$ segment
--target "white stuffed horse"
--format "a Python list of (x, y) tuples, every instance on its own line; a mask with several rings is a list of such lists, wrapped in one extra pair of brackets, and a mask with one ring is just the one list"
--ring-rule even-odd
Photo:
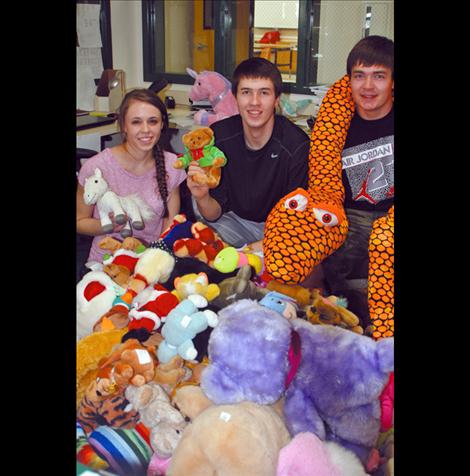
[(108, 213), (113, 212), (116, 223), (126, 225), (120, 232), (124, 238), (132, 235), (131, 226), (137, 230), (143, 229), (145, 225), (144, 222), (155, 215), (149, 206), (137, 195), (131, 195), (124, 197), (120, 197), (110, 189), (99, 168), (95, 168), (94, 174), (85, 179), (84, 190), (84, 202), (88, 205), (96, 205), (99, 213), (103, 234), (113, 232), (113, 225)]

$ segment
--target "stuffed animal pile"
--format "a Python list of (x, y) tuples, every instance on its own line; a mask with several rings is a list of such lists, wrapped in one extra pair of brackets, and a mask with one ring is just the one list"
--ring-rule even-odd
[[(92, 469), (104, 469), (118, 475), (185, 476), (190, 474), (228, 476), (336, 476), (393, 475), (394, 340), (381, 331), (393, 318), (393, 300), (373, 314), (379, 334), (367, 337), (342, 296), (326, 296), (321, 289), (306, 289), (295, 282), (322, 258), (316, 249), (307, 249), (308, 261), (299, 261), (298, 254), (283, 248), (283, 242), (278, 239), (286, 222), (298, 220), (300, 211), (285, 204), (284, 210), (274, 209), (268, 229), (266, 262), (259, 255), (228, 247), (207, 224), (189, 221), (179, 214), (155, 242), (145, 245), (131, 236), (121, 241), (106, 237), (99, 245), (107, 251), (103, 263), (95, 264), (77, 285), (77, 461)], [(318, 238), (334, 235), (325, 255), (342, 243), (348, 227), (334, 199), (323, 203), (322, 210), (336, 211), (337, 224), (319, 222), (325, 215), (307, 218), (308, 225), (318, 230)], [(379, 223), (371, 239), (385, 235), (393, 246), (393, 213)], [(299, 206), (313, 199), (303, 190), (289, 198)], [(380, 300), (382, 282), (373, 281), (370, 293), (371, 299)], [(293, 260), (293, 279), (286, 278), (286, 260)], [(393, 276), (393, 261), (389, 262), (388, 276)]]
[[(80, 304), (88, 313), (78, 314), (81, 334), (77, 344), (77, 423), (80, 427), (80, 462), (91, 468), (104, 468), (116, 474), (128, 474), (129, 468), (137, 474), (179, 476), (190, 474), (298, 476), (321, 475), (367, 475), (378, 469), (393, 468), (393, 338), (375, 340), (361, 334), (356, 316), (347, 310), (346, 303), (336, 296), (323, 296), (321, 291), (271, 280), (263, 288), (255, 280), (258, 270), (247, 261), (228, 275), (211, 267), (204, 261), (191, 256), (177, 257), (174, 244), (196, 234), (216, 236), (206, 225), (188, 222), (184, 216), (177, 216), (174, 222), (150, 248), (134, 241), (103, 240), (102, 246), (109, 251), (101, 270), (91, 270), (77, 286)], [(127, 268), (126, 279), (103, 268), (111, 264)]]

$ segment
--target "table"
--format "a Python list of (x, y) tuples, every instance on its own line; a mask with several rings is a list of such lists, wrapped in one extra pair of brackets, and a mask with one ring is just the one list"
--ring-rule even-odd
[[(269, 60), (272, 52), (274, 55), (274, 59), (273, 63), (278, 67), (288, 67), (288, 72), (290, 76), (292, 69), (293, 50), (297, 47), (297, 43), (287, 42), (283, 42), (281, 41), (276, 43), (264, 43), (254, 42), (253, 46), (255, 55), (263, 57)], [(278, 52), (289, 51), (289, 63), (280, 63), (278, 60)]]

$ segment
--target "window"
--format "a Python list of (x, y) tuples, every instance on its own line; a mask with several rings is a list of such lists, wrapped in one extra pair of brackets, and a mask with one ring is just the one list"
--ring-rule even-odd
[(187, 67), (197, 71), (208, 70), (215, 70), (229, 78), (237, 63), (250, 56), (250, 27), (252, 15), (253, 0), (142, 0), (142, 6), (144, 69), (144, 81), (152, 81), (164, 77), (170, 81), (185, 84), (192, 84), (193, 80), (186, 72)]
[(256, 55), (265, 57), (277, 65), (283, 77), (284, 91), (309, 94), (313, 86), (332, 83), (345, 73), (347, 56), (353, 45), (363, 37), (373, 33), (393, 38), (393, 0), (255, 0), (142, 0), (143, 41), (144, 57), (144, 80), (151, 82), (163, 77), (174, 83), (193, 84), (193, 79), (186, 72), (187, 67), (199, 72), (203, 70), (215, 70), (229, 78), (237, 64), (244, 59)]

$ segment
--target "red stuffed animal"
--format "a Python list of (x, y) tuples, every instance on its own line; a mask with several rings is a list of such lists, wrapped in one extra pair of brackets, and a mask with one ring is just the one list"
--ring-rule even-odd
[(173, 245), (173, 252), (178, 257), (194, 257), (207, 264), (208, 266), (213, 267), (213, 262), (216, 256), (226, 245), (212, 229), (206, 225), (200, 222), (195, 222), (191, 227), (191, 232), (194, 238), (185, 238), (175, 241)]

